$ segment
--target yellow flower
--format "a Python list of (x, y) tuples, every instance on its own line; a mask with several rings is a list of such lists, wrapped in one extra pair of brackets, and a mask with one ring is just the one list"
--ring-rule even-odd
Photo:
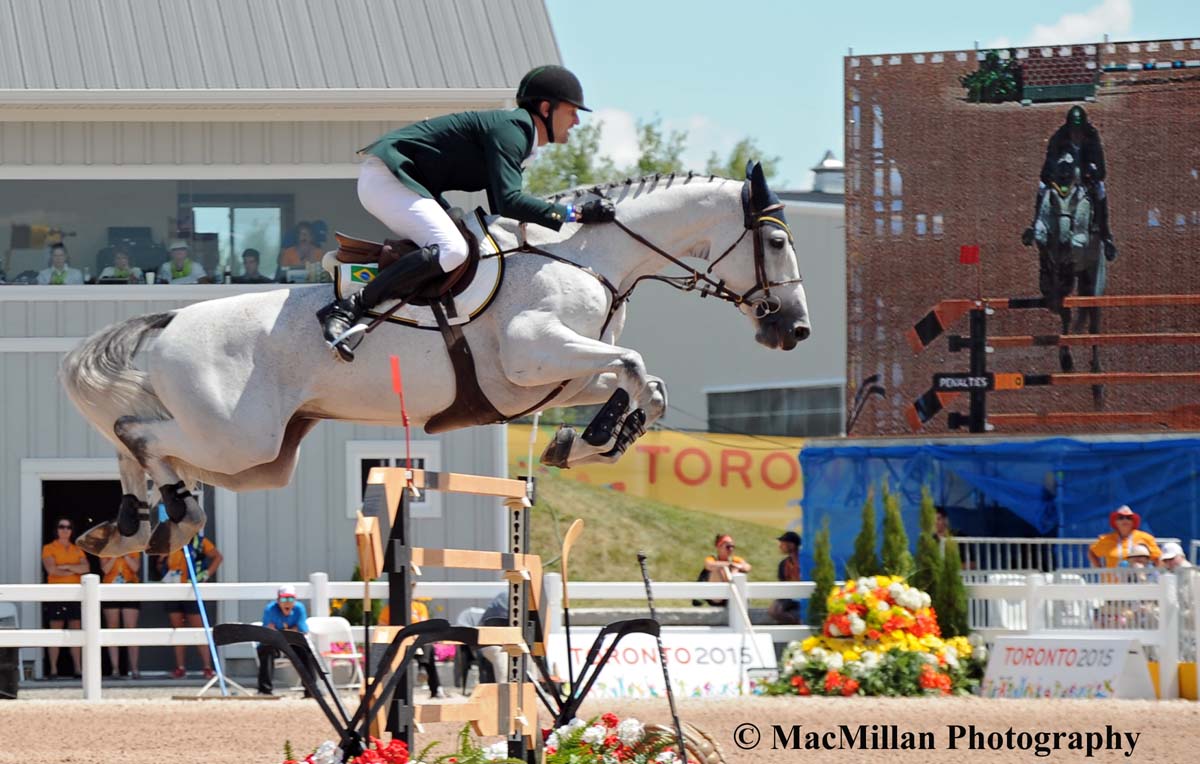
[(844, 661), (848, 662), (853, 661), (857, 661), (861, 659), (861, 654), (853, 649), (848, 649), (843, 651), (842, 656)]
[(811, 651), (814, 647), (820, 646), (821, 638), (817, 636), (813, 636), (805, 639), (801, 644), (802, 651), (807, 652)]

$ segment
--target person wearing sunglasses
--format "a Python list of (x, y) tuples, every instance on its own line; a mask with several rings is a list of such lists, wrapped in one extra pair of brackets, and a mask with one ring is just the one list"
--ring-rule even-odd
[[(715, 539), (716, 554), (707, 556), (704, 563), (704, 567), (697, 580), (707, 582), (730, 581), (733, 574), (750, 572), (752, 565), (734, 554), (736, 546), (732, 537), (727, 534), (718, 534)], [(727, 605), (727, 600), (706, 600), (709, 605), (721, 607)], [(693, 601), (694, 605), (701, 604), (697, 601)]]
[[(83, 574), (90, 572), (90, 565), (83, 550), (72, 542), (73, 524), (69, 519), (59, 518), (55, 524), (55, 539), (44, 545), (42, 551), (42, 561), (49, 584), (79, 584)], [(81, 628), (81, 612), (80, 601), (44, 603), (43, 608), (43, 621), (50, 630), (68, 628), (77, 630)], [(48, 679), (59, 679), (58, 669), (59, 646), (48, 646), (49, 666)], [(72, 675), (79, 679), (81, 666), (81, 647), (71, 647), (70, 651), (73, 661)]]
[[(306, 606), (297, 601), (294, 588), (288, 585), (278, 587), (276, 600), (265, 607), (262, 619), (262, 626), (276, 630), (308, 633)], [(258, 681), (258, 693), (264, 695), (273, 695), (274, 660), (281, 655), (276, 648), (260, 643), (257, 648), (259, 662)]]

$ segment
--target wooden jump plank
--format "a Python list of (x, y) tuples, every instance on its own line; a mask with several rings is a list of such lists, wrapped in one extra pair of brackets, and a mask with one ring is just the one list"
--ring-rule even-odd
[[(1045, 300), (1041, 297), (1015, 298), (948, 299), (940, 301), (934, 306), (906, 332), (906, 338), (915, 353), (920, 353), (973, 308), (985, 306), (994, 310), (1045, 309)], [(1063, 299), (1063, 306), (1067, 308), (1167, 307), (1200, 306), (1200, 294), (1173, 294), (1169, 295), (1132, 295), (1070, 296)]]
[(1115, 333), (1111, 334), (1035, 335), (988, 336), (987, 345), (997, 349), (1023, 347), (1090, 346), (1155, 345), (1192, 344), (1200, 343), (1200, 333)]
[(520, 499), (526, 497), (526, 483), (520, 480), (444, 472), (430, 472), (420, 469), (407, 470), (403, 468), (387, 467), (374, 467), (368, 476), (368, 484), (389, 484), (396, 480), (402, 485), (407, 485), (409, 472), (412, 477), (412, 483), (417, 489), (491, 496), (509, 499)]
[(1055, 373), (1044, 375), (1025, 375), (1025, 385), (1033, 385), (1038, 377), (1048, 378), (1051, 385), (1136, 384), (1193, 383), (1200, 383), (1200, 370), (1189, 372), (1098, 372)]
[[(493, 627), (475, 627), (478, 645), (490, 646), (513, 647), (523, 652), (527, 652), (527, 647), (524, 642), (520, 627), (497, 626)], [(395, 626), (381, 625), (374, 628), (372, 635), (372, 643), (389, 644), (404, 626)]]
[(1128, 412), (1052, 412), (1030, 413), (993, 413), (988, 415), (988, 422), (1000, 426), (1047, 426), (1108, 425), (1140, 425), (1164, 427), (1170, 429), (1200, 429), (1200, 405), (1188, 405), (1164, 411)]
[(530, 682), (518, 684), (478, 684), (466, 703), (417, 704), (413, 706), (415, 722), (420, 724), (447, 722), (470, 722), (476, 734), (483, 736), (507, 735), (516, 731), (531, 743), (535, 734), (538, 710), (536, 690)]

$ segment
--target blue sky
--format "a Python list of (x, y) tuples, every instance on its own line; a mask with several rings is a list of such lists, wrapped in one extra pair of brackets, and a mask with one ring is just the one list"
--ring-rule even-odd
[(972, 49), (977, 41), (982, 47), (1100, 41), (1106, 32), (1112, 40), (1200, 38), (1200, 3), (1169, 0), (1007, 0), (980, 5), (962, 0), (825, 2), (706, 0), (546, 0), (564, 64), (581, 76), (587, 100), (606, 124), (602, 150), (626, 165), (636, 154), (635, 121), (660, 116), (668, 128), (688, 130), (687, 164), (699, 170), (712, 150), (724, 155), (741, 136), (754, 136), (765, 153), (783, 158), (777, 187), (808, 188), (809, 169), (830, 148), (842, 159), (843, 58), (850, 47), (858, 54)]

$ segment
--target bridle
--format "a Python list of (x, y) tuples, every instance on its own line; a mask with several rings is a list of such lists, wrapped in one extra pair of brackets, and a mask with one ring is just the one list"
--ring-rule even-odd
[[(619, 307), (628, 300), (637, 286), (644, 280), (656, 280), (684, 292), (697, 291), (703, 299), (711, 296), (739, 307), (748, 304), (752, 306), (755, 317), (761, 320), (781, 309), (782, 302), (771, 294), (771, 289), (802, 283), (802, 277), (778, 281), (769, 279), (767, 272), (765, 249), (761, 232), (766, 227), (782, 230), (794, 247), (793, 235), (782, 215), (777, 215), (784, 207), (783, 202), (773, 201), (759, 210), (754, 207), (750, 180), (745, 180), (741, 191), (744, 225), (742, 233), (701, 272), (632, 229), (618, 219), (611, 221), (615, 226), (643, 246), (685, 271), (687, 275), (671, 276), (649, 274), (639, 277), (624, 291), (618, 290), (607, 278), (591, 269), (529, 244), (522, 230), (519, 247), (509, 251), (536, 254), (580, 268), (600, 281), (613, 297), (601, 334), (608, 326)], [(712, 277), (713, 269), (753, 232), (755, 284), (740, 294), (726, 286), (724, 280)], [(604, 195), (599, 187), (591, 190), (600, 197)]]

